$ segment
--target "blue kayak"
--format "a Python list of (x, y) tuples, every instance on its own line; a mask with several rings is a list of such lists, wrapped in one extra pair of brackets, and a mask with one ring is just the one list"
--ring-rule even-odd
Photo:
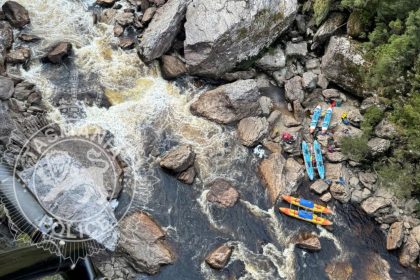
[(309, 150), (308, 144), (304, 141), (302, 143), (302, 153), (304, 158), (306, 170), (310, 180), (313, 180), (314, 178), (314, 170), (312, 165), (311, 154)]
[(325, 170), (323, 162), (322, 152), (321, 147), (318, 141), (315, 140), (314, 143), (314, 148), (315, 156), (318, 172), (319, 175), (321, 179), (324, 179), (325, 177)]
[(331, 119), (333, 111), (333, 109), (331, 106), (327, 111), (322, 124), (322, 132), (325, 133), (327, 131), (330, 124)]
[(321, 106), (318, 105), (315, 109), (314, 111), (310, 125), (310, 133), (313, 133), (317, 126), (322, 110)]

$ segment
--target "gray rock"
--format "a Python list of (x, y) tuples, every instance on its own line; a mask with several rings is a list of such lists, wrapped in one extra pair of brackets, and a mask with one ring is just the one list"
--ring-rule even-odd
[(318, 75), (318, 80), (317, 84), (320, 88), (324, 89), (328, 89), (327, 88), (329, 84), (329, 81), (328, 80), (325, 76), (325, 75), (321, 73), (322, 74)]
[(225, 208), (232, 207), (235, 205), (239, 198), (239, 193), (235, 188), (229, 181), (222, 179), (217, 179), (208, 185), (210, 189), (207, 195), (207, 200)]
[(300, 101), (298, 102), (303, 102), (305, 97), (305, 93), (302, 86), (302, 78), (298, 76), (297, 76), (285, 82), (285, 95), (287, 99), (288, 100), (292, 102), (296, 100)]
[(318, 79), (318, 75), (317, 75), (312, 72), (305, 72), (303, 75), (302, 80), (302, 84), (303, 88), (309, 91), (313, 91), (316, 88)]
[(239, 71), (227, 73), (222, 76), (222, 79), (226, 81), (231, 82), (238, 80), (243, 80), (252, 79), (256, 77), (257, 75), (257, 73), (254, 68), (253, 70), (251, 67), (251, 69), (244, 71)]
[(339, 152), (331, 152), (333, 153), (328, 152), (326, 155), (326, 157), (329, 162), (336, 163), (341, 162), (347, 160), (347, 158), (343, 153)]
[(11, 48), (13, 44), (14, 39), (13, 34), (13, 30), (10, 24), (6, 21), (0, 21), (0, 49), (3, 50), (7, 50)]
[(287, 68), (284, 68), (278, 71), (273, 72), (272, 75), (278, 86), (281, 87), (283, 86), (286, 80), (287, 70)]
[(388, 139), (390, 140), (395, 138), (398, 134), (397, 130), (394, 124), (393, 124), (386, 119), (384, 119), (376, 126), (375, 131), (375, 135), (381, 138)]
[(349, 186), (344, 186), (340, 184), (334, 183), (333, 183), (330, 188), (330, 192), (333, 198), (340, 201), (340, 202), (345, 203), (349, 202), (351, 198), (351, 192), (349, 188)]
[(286, 66), (286, 57), (281, 47), (279, 45), (278, 47), (271, 51), (269, 51), (260, 59), (256, 62), (256, 66), (266, 71), (275, 71), (280, 69)]
[(185, 58), (191, 74), (218, 77), (234, 68), (238, 63), (256, 55), (265, 47), (269, 45), (290, 26), (296, 16), (298, 5), (296, 0), (271, 0), (265, 1), (259, 0), (249, 3), (245, 1), (227, 0), (216, 0), (212, 1), (202, 0), (195, 0), (188, 7), (185, 26), (186, 39), (185, 44)]
[(373, 196), (375, 197), (370, 197), (364, 201), (363, 202), (361, 206), (364, 211), (368, 214), (370, 215), (374, 215), (377, 211), (388, 207), (391, 205), (391, 201), (392, 200), (381, 197)]
[(32, 43), (37, 42), (41, 40), (41, 38), (35, 35), (26, 33), (20, 33), (18, 37), (21, 40), (25, 42), (29, 42)]
[(363, 97), (365, 95), (362, 87), (363, 83), (363, 73), (365, 61), (362, 55), (355, 47), (353, 42), (344, 37), (337, 37), (333, 36), (330, 41), (322, 60), (321, 68), (327, 79), (334, 82), (341, 87), (358, 96)]
[(328, 192), (324, 194), (320, 197), (320, 200), (326, 203), (328, 203), (330, 200), (331, 202), (332, 196), (330, 192)]
[(152, 20), (152, 19), (155, 14), (157, 9), (155, 8), (157, 7), (150, 7), (144, 12), (141, 22), (143, 23), (147, 23)]
[(160, 161), (160, 166), (167, 169), (171, 170), (175, 172), (181, 172), (185, 170), (193, 164), (195, 159), (195, 154), (192, 149), (191, 145), (181, 145), (183, 146), (174, 147), (164, 155)]
[(377, 156), (381, 156), (382, 155), (388, 151), (391, 145), (391, 144), (390, 140), (379, 138), (374, 138), (368, 141), (368, 145), (370, 152), (371, 155), (375, 157)]
[(318, 180), (314, 182), (310, 187), (311, 190), (320, 195), (327, 191), (329, 189), (329, 185), (322, 180)]
[(134, 39), (129, 37), (124, 37), (126, 38), (120, 38), (119, 41), (118, 45), (124, 50), (134, 49), (133, 48), (135, 47), (135, 43)]
[(374, 190), (374, 186), (377, 180), (377, 178), (376, 174), (368, 172), (360, 172), (359, 175), (359, 179), (362, 184), (367, 188), (371, 190)]
[(260, 93), (255, 80), (240, 80), (233, 83), (224, 85), (203, 94), (194, 102), (191, 104), (190, 109), (193, 114), (204, 117), (210, 120), (223, 124), (227, 124), (238, 121), (246, 117), (259, 115), (261, 112), (259, 101)]
[(316, 58), (314, 58), (307, 60), (305, 63), (305, 67), (307, 71), (317, 69), (321, 68), (320, 67), (320, 59)]
[(345, 21), (345, 19), (346, 19), (344, 15), (340, 13), (332, 13), (329, 17), (318, 29), (316, 33), (313, 38), (313, 43), (311, 47), (312, 50), (314, 50), (321, 46), (326, 42), (327, 42), (330, 37), (336, 33)]
[(356, 203), (360, 203), (366, 199), (371, 195), (371, 192), (366, 188), (362, 189), (364, 190), (355, 190), (352, 192), (351, 201)]
[(250, 147), (257, 145), (268, 133), (269, 128), (269, 124), (266, 118), (253, 117), (249, 117), (241, 120), (238, 125), (237, 132), (240, 140), (243, 145)]
[(72, 50), (72, 44), (68, 42), (61, 42), (57, 44), (53, 46), (52, 46), (46, 57), (46, 60), (52, 63), (57, 64), (62, 63), (64, 58), (68, 57), (70, 54)]
[(302, 123), (305, 117), (305, 111), (300, 102), (298, 101), (300, 100), (296, 100), (294, 101), (293, 102), (293, 113), (294, 117), (298, 122)]
[(399, 259), (401, 265), (405, 266), (403, 267), (408, 267), (417, 259), (419, 255), (420, 247), (415, 238), (412, 234), (410, 234), (407, 239), (401, 251)]
[(1, 76), (0, 77), (0, 100), (7, 100), (12, 97), (12, 96), (14, 92), (14, 84), (12, 80), (8, 78)]
[(161, 71), (162, 69), (162, 74), (165, 79), (173, 79), (182, 75), (186, 73), (186, 67), (184, 63), (178, 58), (174, 56), (164, 55), (163, 55), (161, 59), (162, 64)]
[(115, 19), (116, 23), (117, 23), (123, 27), (126, 27), (134, 23), (134, 14), (131, 12), (121, 12), (123, 13), (118, 13), (115, 17)]
[(322, 96), (323, 94), (324, 98), (329, 99), (336, 99), (340, 97), (340, 93), (341, 93), (339, 90), (335, 89), (326, 89), (322, 91)]
[(416, 240), (419, 245), (420, 245), (420, 225), (417, 225), (419, 226), (414, 227), (411, 232), (411, 233)]
[(360, 123), (364, 120), (364, 118), (361, 114), (359, 109), (355, 108), (351, 110), (350, 110), (347, 115), (347, 118), (353, 126), (360, 127)]
[(207, 264), (211, 267), (215, 269), (221, 269), (225, 267), (229, 260), (231, 256), (233, 249), (232, 247), (225, 244), (217, 248), (207, 255), (206, 259), (205, 260)]
[(265, 116), (269, 116), (273, 108), (273, 103), (272, 99), (266, 96), (261, 96), (259, 99), (260, 106), (262, 111), (262, 114)]
[(289, 57), (297, 57), (302, 58), (306, 56), (308, 52), (307, 46), (307, 42), (296, 43), (288, 42), (286, 45), (286, 56)]
[(18, 3), (14, 1), (7, 1), (3, 4), (2, 9), (7, 20), (11, 23), (13, 27), (20, 28), (21, 28), (30, 23), (30, 20), (28, 11), (23, 6)]
[(141, 55), (147, 63), (148, 62), (161, 56), (169, 50), (180, 28), (186, 12), (187, 7), (191, 0), (168, 0), (163, 6), (159, 8), (144, 33), (139, 46)]
[(121, 234), (121, 238), (119, 244), (123, 252), (127, 254), (130, 261), (130, 265), (138, 272), (145, 272), (149, 274), (154, 274), (158, 273), (162, 265), (173, 263), (175, 260), (175, 256), (173, 251), (167, 244), (165, 240), (166, 234), (156, 222), (148, 215), (142, 212), (136, 212), (126, 217), (119, 224)]

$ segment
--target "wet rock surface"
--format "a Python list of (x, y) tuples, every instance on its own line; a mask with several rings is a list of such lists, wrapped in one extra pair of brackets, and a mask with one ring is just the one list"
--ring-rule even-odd
[(169, 79), (173, 79), (178, 77), (186, 73), (186, 67), (184, 63), (178, 58), (174, 56), (163, 55), (161, 60), (162, 62), (162, 74), (164, 78)]
[(239, 198), (239, 193), (235, 188), (229, 181), (219, 178), (208, 185), (210, 189), (207, 195), (207, 200), (225, 208), (234, 206)]
[(121, 236), (119, 243), (120, 248), (126, 253), (131, 261), (131, 265), (139, 272), (145, 272), (149, 274), (154, 274), (158, 273), (161, 266), (167, 264), (173, 263), (175, 261), (175, 257), (174, 253), (165, 240), (165, 233), (157, 223), (148, 215), (142, 212), (137, 212), (123, 219), (119, 225)]
[(225, 267), (231, 256), (233, 250), (231, 246), (226, 245), (222, 245), (214, 250), (207, 256), (205, 260), (207, 264), (211, 267), (215, 269), (221, 269)]
[(161, 167), (168, 169), (175, 172), (180, 172), (184, 171), (193, 164), (195, 158), (195, 154), (193, 151), (191, 146), (187, 145), (183, 145), (178, 147), (175, 147), (166, 153), (162, 158), (159, 163)]
[(30, 20), (28, 11), (20, 4), (14, 1), (8, 1), (3, 4), (2, 9), (4, 14), (6, 18), (13, 26), (17, 28), (21, 28), (30, 23)]
[(69, 56), (72, 50), (72, 44), (68, 42), (62, 42), (53, 46), (46, 56), (46, 60), (52, 63), (57, 64), (62, 63), (65, 58)]
[(302, 232), (304, 233), (300, 233), (296, 238), (295, 236), (295, 242), (298, 247), (310, 251), (317, 251), (321, 250), (321, 244), (319, 239), (317, 235), (307, 232)]

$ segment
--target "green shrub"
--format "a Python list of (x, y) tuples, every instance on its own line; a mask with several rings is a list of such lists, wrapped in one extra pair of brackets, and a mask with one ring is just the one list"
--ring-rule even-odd
[(316, 25), (320, 25), (325, 19), (327, 17), (331, 7), (332, 1), (333, 0), (315, 0), (313, 7), (314, 15), (314, 17)]
[(357, 162), (361, 162), (365, 159), (369, 152), (369, 148), (367, 144), (368, 142), (368, 138), (364, 136), (357, 138), (349, 137), (345, 137), (342, 139), (340, 144), (342, 153), (348, 157), (348, 158)]
[(384, 187), (388, 188), (400, 198), (408, 198), (414, 193), (420, 191), (420, 177), (418, 168), (414, 165), (409, 163), (390, 162), (390, 163), (383, 165), (378, 168), (378, 172), (380, 183)]
[(370, 136), (375, 126), (381, 121), (384, 116), (384, 112), (376, 106), (371, 106), (373, 107), (368, 108), (365, 113), (363, 122), (361, 123), (361, 127), (366, 137)]

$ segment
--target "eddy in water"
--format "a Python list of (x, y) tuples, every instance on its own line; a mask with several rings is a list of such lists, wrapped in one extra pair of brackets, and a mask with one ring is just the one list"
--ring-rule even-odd
[[(0, 256), (6, 264), (15, 248), (35, 245), (69, 266), (55, 269), (68, 278), (96, 274), (115, 279), (418, 279), (420, 221), (415, 213), (416, 199), (403, 200), (384, 187), (372, 167), (345, 154), (342, 139), (358, 139), (363, 134), (365, 106), (371, 97), (360, 95), (362, 80), (355, 69), (369, 67), (365, 55), (341, 28), (348, 20), (349, 10), (328, 8), (319, 19), (318, 1), (303, 4), (296, 0), (241, 1), (233, 0), (104, 0), (0, 1), (0, 115), (2, 163), (5, 169), (0, 192), (6, 210), (0, 219), (14, 230), (9, 234), (6, 228), (0, 251), (9, 251)], [(392, 145), (390, 138), (376, 128), (369, 157), (385, 156)], [(300, 146), (303, 141), (309, 146), (318, 145), (312, 168), (313, 182), (308, 179)], [(14, 260), (21, 264), (14, 268), (4, 264), (0, 270), (0, 279), (13, 279), (25, 273), (26, 263), (19, 254)], [(50, 273), (35, 271), (33, 275), (40, 277)], [(334, 225), (323, 229), (322, 220)], [(344, 113), (350, 121), (345, 123), (340, 118)]]

